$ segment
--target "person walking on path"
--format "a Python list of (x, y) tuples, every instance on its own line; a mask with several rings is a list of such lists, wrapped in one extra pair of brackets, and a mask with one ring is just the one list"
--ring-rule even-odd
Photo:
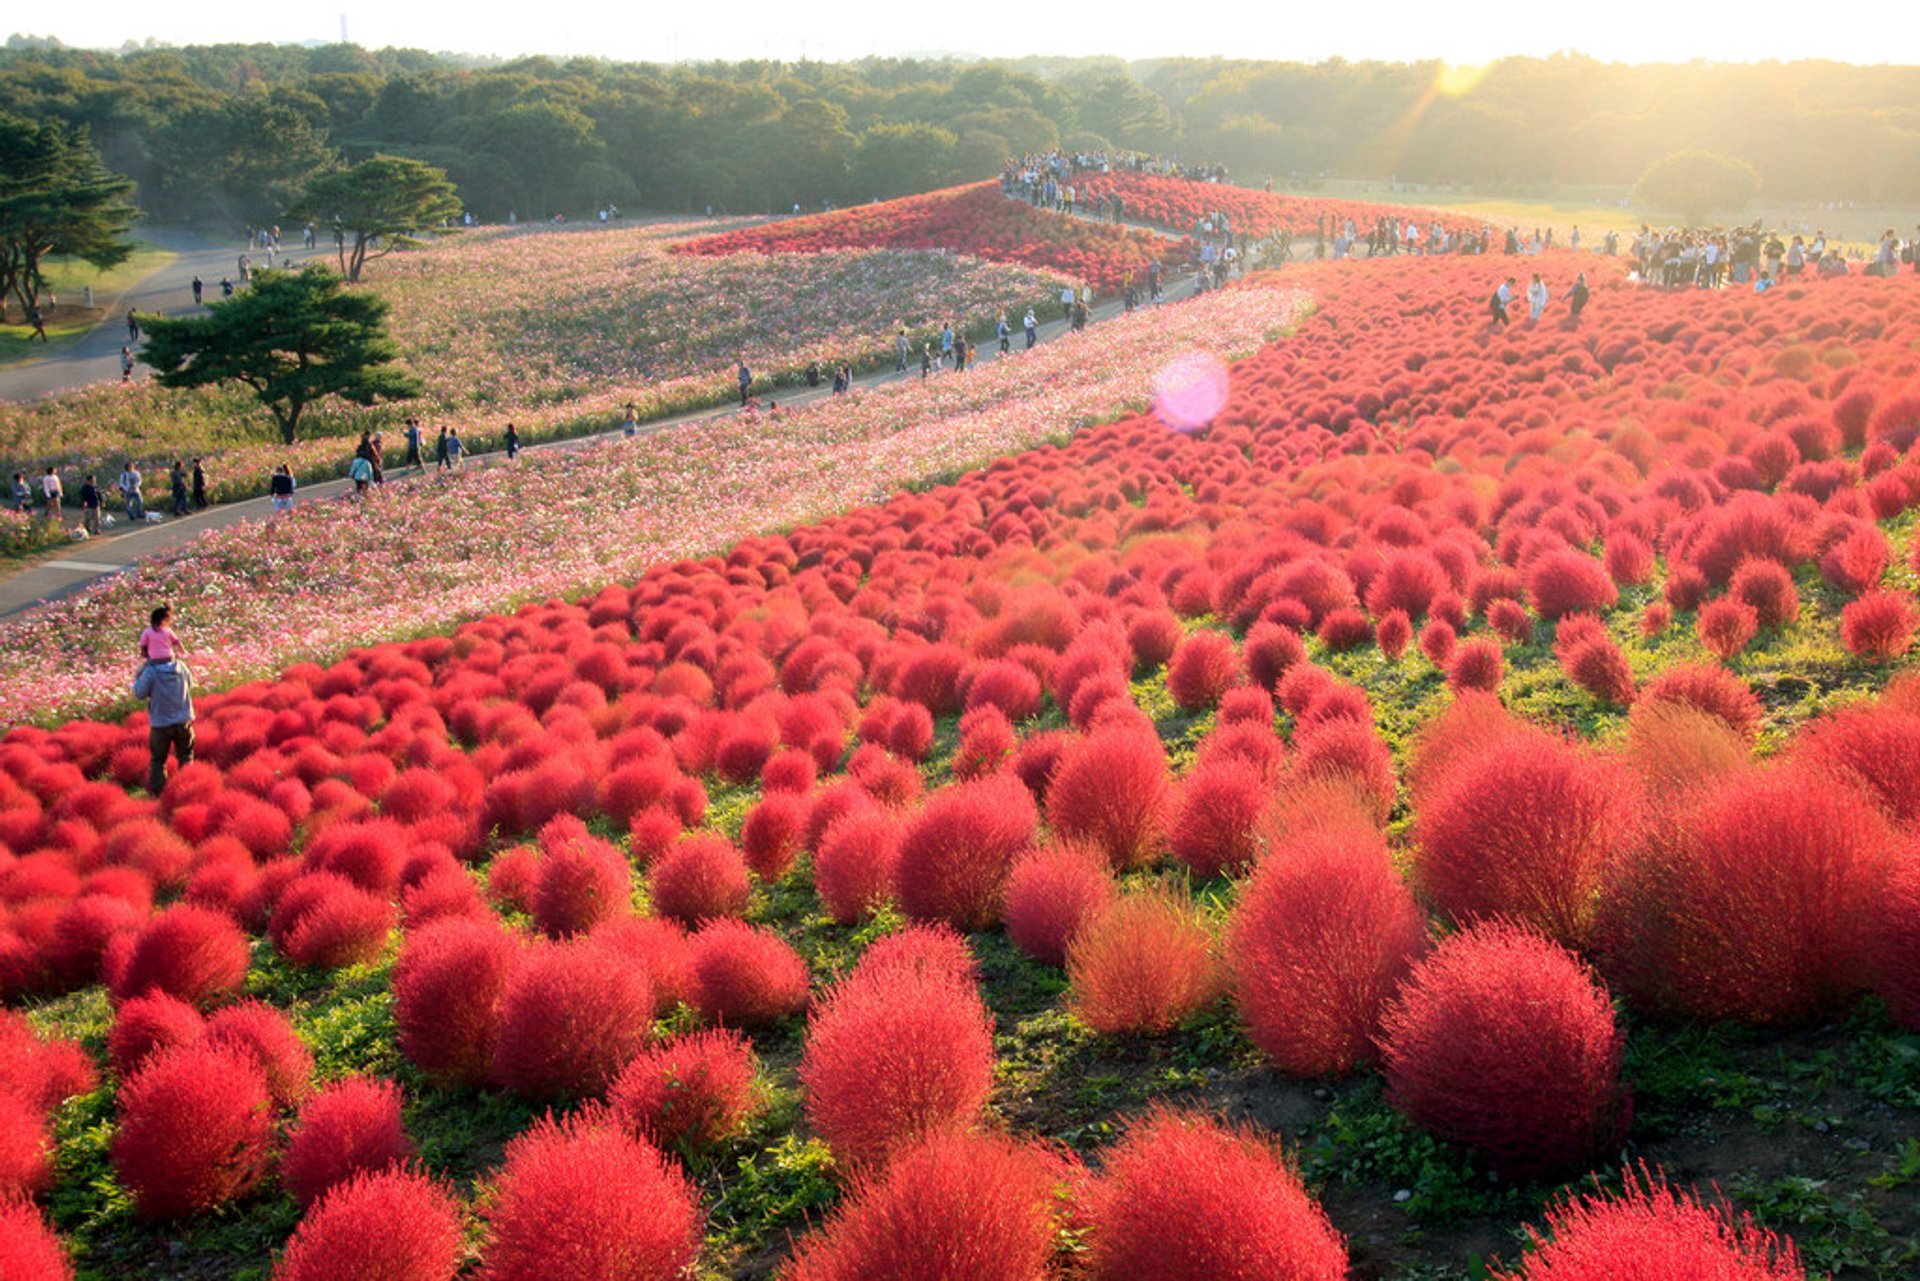
[(186, 470), (182, 461), (176, 458), (170, 471), (170, 491), (172, 515), (177, 518), (187, 516), (190, 512), (188, 480)]
[(921, 378), (923, 382), (929, 378), (933, 365), (933, 360), (930, 343), (923, 343), (921, 353)]
[(443, 426), (439, 430), (436, 442), (436, 471), (449, 469), (451, 465), (449, 456), (448, 429)]
[(1569, 295), (1569, 306), (1572, 319), (1577, 323), (1590, 299), (1590, 290), (1585, 280), (1584, 273), (1579, 273)]
[(82, 528), (91, 536), (98, 536), (101, 531), (101, 514), (102, 500), (100, 491), (94, 473), (90, 473), (85, 476), (80, 493), (80, 500), (82, 511)]
[(1063, 309), (1063, 317), (1070, 322), (1073, 316), (1073, 312), (1076, 296), (1074, 289), (1070, 285), (1062, 288), (1061, 301)]
[(277, 515), (289, 513), (293, 510), (296, 482), (289, 465), (283, 463), (274, 472), (270, 481), (270, 494), (272, 510)]
[(1548, 288), (1539, 274), (1534, 272), (1527, 293), (1530, 312), (1530, 322), (1538, 324), (1550, 298)]
[(206, 476), (202, 459), (196, 457), (192, 462), (191, 473), (192, 495), (192, 504), (195, 510), (204, 510), (209, 506), (206, 485)]
[(130, 307), (127, 313), (126, 320), (129, 342), (135, 345), (141, 341), (141, 329), (136, 310)]
[(1025, 314), (1023, 320), (1026, 349), (1030, 350), (1037, 344), (1037, 319), (1033, 310), (1029, 308)]
[(1010, 351), (1011, 328), (1004, 311), (997, 316), (995, 326), (995, 332), (1000, 353), (1005, 354)]
[(49, 465), (39, 482), (45, 507), (45, 517), (51, 523), (59, 523), (61, 516), (61, 505), (64, 497), (62, 483), (55, 467)]
[(417, 418), (409, 417), (406, 421), (404, 437), (406, 444), (406, 465), (417, 471), (423, 469), (422, 444), (422, 432)]
[(906, 329), (904, 327), (899, 330), (896, 340), (896, 372), (906, 372), (910, 345)]
[(372, 465), (374, 485), (384, 486), (384, 446), (381, 434), (376, 432), (371, 436), (369, 460)]
[(134, 358), (130, 348), (124, 344), (120, 350), (120, 361), (122, 372), (122, 383), (130, 383), (134, 365)]
[(196, 275), (192, 281), (191, 288), (194, 306), (203, 306), (204, 290), (204, 282), (200, 276)]
[(504, 435), (504, 447), (508, 461), (514, 461), (520, 449), (520, 438), (515, 425), (509, 422), (506, 427)]
[(347, 475), (354, 485), (354, 497), (363, 499), (372, 480), (372, 465), (365, 452), (356, 452), (350, 462)]
[(193, 677), (185, 662), (176, 656), (163, 661), (143, 663), (133, 683), (132, 695), (147, 702), (150, 758), (148, 789), (149, 795), (158, 796), (166, 783), (166, 765), (169, 754), (173, 755), (177, 770), (193, 762), (195, 749), (194, 710), (191, 692)]
[(943, 323), (940, 339), (940, 359), (943, 366), (953, 363), (954, 353), (954, 333), (951, 323)]
[(464, 450), (464, 446), (456, 428), (449, 430), (446, 447), (449, 470), (458, 470)]
[(636, 407), (632, 402), (628, 402), (625, 407), (624, 417), (622, 423), (622, 434), (625, 439), (630, 440), (637, 438), (639, 430)]
[(39, 307), (35, 306), (30, 310), (29, 321), (34, 335), (44, 343), (50, 342), (45, 327), (44, 315)]
[(736, 374), (740, 398), (740, 406), (744, 408), (749, 401), (752, 374), (743, 356), (738, 358)]

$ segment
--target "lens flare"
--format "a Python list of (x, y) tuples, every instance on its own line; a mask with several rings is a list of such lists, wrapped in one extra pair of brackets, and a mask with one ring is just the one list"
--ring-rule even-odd
[(1179, 431), (1190, 432), (1206, 427), (1224, 406), (1228, 395), (1229, 377), (1225, 363), (1208, 353), (1196, 352), (1178, 357), (1158, 372), (1153, 381), (1153, 409), (1167, 425)]

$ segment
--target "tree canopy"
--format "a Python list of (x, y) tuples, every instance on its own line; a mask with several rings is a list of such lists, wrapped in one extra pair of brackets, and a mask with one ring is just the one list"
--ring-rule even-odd
[(341, 272), (350, 283), (359, 281), (365, 261), (385, 255), (416, 237), (434, 234), (441, 223), (461, 213), (461, 204), (444, 170), (407, 157), (377, 155), (346, 170), (326, 174), (311, 182), (302, 196), (288, 209), (288, 218), (313, 221), (335, 231)]
[(0, 112), (0, 316), (9, 293), (18, 298), (24, 315), (33, 311), (44, 285), (42, 262), (50, 255), (73, 257), (103, 270), (126, 260), (133, 248), (125, 235), (136, 213), (129, 199), (133, 183), (106, 170), (84, 127), (70, 127), (57, 120), (35, 121)]
[(230, 380), (245, 384), (272, 415), (286, 444), (295, 441), (301, 416), (309, 405), (331, 395), (365, 406), (379, 399), (409, 399), (421, 393), (421, 384), (394, 364), (399, 349), (385, 333), (386, 301), (371, 293), (346, 290), (340, 278), (324, 268), (299, 271), (255, 271), (251, 288), (212, 305), (205, 316), (148, 319), (141, 359), (156, 370), (158, 382), (172, 388), (192, 388)]
[(1633, 189), (1636, 202), (1680, 214), (1690, 226), (1702, 224), (1710, 213), (1719, 212), (1734, 213), (1743, 208), (1761, 188), (1760, 174), (1749, 163), (1730, 157), (1700, 150), (1689, 150), (1668, 155), (1650, 165)]

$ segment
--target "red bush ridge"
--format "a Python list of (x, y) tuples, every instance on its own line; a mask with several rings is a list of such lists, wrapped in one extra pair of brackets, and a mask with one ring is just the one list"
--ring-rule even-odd
[(466, 1258), (459, 1205), (448, 1191), (421, 1173), (395, 1168), (354, 1175), (313, 1204), (294, 1231), (272, 1272), (275, 1281), (452, 1281)]
[(154, 1058), (121, 1087), (118, 1098), (119, 1119), (110, 1150), (118, 1181), (128, 1190), (142, 1219), (157, 1220), (180, 1218), (214, 1208), (249, 1191), (267, 1173), (274, 1112), (265, 1079), (245, 1053), (202, 1043), (176, 1048)]
[(1117, 890), (1103, 853), (1072, 843), (1054, 843), (1025, 853), (1014, 864), (1005, 887), (1002, 915), (1009, 939), (1026, 954), (1048, 965), (1063, 965), (1068, 946), (1084, 922), (1111, 905)]
[(1173, 854), (1199, 877), (1238, 874), (1252, 864), (1258, 853), (1254, 835), (1255, 822), (1270, 792), (1261, 769), (1242, 760), (1228, 759), (1198, 764), (1178, 788), (1173, 806), (1169, 844)]
[(1160, 886), (1128, 892), (1099, 914), (1084, 921), (1067, 948), (1066, 971), (1070, 986), (1069, 1009), (1092, 1029), (1105, 1033), (1166, 1032), (1219, 995), (1219, 977), (1211, 949), (1212, 939), (1183, 893)]
[(236, 993), (244, 979), (250, 956), (246, 938), (232, 919), (215, 911), (180, 903), (155, 915), (136, 937), (124, 967), (109, 984), (113, 996), (119, 1001), (157, 990), (200, 1006)]
[(686, 837), (653, 864), (648, 888), (654, 909), (660, 915), (692, 928), (704, 921), (743, 916), (752, 897), (747, 867), (738, 849), (717, 834), (703, 833)]
[(1117, 871), (1142, 866), (1160, 855), (1165, 848), (1168, 803), (1171, 793), (1164, 750), (1155, 736), (1126, 730), (1112, 730), (1081, 738), (1066, 747), (1047, 794), (1047, 817), (1055, 832), (1064, 839), (1086, 843), (1102, 850)]
[(752, 1029), (769, 1026), (802, 1011), (807, 1001), (809, 976), (805, 962), (793, 948), (773, 932), (730, 919), (711, 922), (692, 937), (687, 1002), (710, 1024)]
[(1759, 700), (1743, 680), (1716, 664), (1679, 664), (1665, 670), (1648, 683), (1638, 696), (1636, 715), (1655, 703), (1672, 702), (1690, 706), (1719, 718), (1750, 744), (1756, 738), (1764, 713)]
[(555, 1281), (559, 1278), (605, 1278), (609, 1281), (674, 1281), (695, 1261), (701, 1241), (701, 1218), (693, 1186), (655, 1147), (624, 1132), (604, 1111), (591, 1110), (560, 1120), (545, 1118), (509, 1142), (486, 1209), (491, 1234), (478, 1275), (479, 1281)]
[(1675, 1192), (1659, 1172), (1630, 1171), (1621, 1194), (1595, 1192), (1574, 1196), (1548, 1210), (1546, 1231), (1528, 1225), (1528, 1254), (1516, 1270), (1495, 1270), (1494, 1281), (1671, 1281), (1678, 1278), (1712, 1278), (1716, 1281), (1803, 1281), (1806, 1275), (1791, 1241), (1756, 1227), (1748, 1216), (1721, 1205), (1705, 1204), (1692, 1192)]
[(814, 887), (823, 905), (837, 922), (850, 925), (890, 900), (905, 826), (891, 809), (859, 809), (832, 823), (818, 842), (813, 864)]
[(1050, 1163), (1039, 1149), (999, 1135), (942, 1133), (902, 1151), (886, 1168), (857, 1174), (839, 1206), (823, 1226), (802, 1239), (792, 1259), (780, 1273), (781, 1281), (959, 1281), (1032, 1281), (1050, 1274), (1056, 1228), (1051, 1205), (1057, 1180)]
[(1568, 947), (1580, 947), (1588, 936), (1602, 876), (1612, 852), (1632, 839), (1636, 816), (1629, 776), (1583, 746), (1537, 730), (1519, 729), (1503, 734), (1453, 764), (1421, 802), (1415, 821), (1414, 879), (1424, 895), (1460, 924), (1502, 916), (1520, 919)]
[(931, 1133), (972, 1128), (991, 1093), (995, 1060), (991, 1024), (976, 989), (941, 971), (895, 967), (851, 975), (830, 989), (810, 1016), (806, 1044), (798, 1074), (806, 1095), (807, 1118), (843, 1163), (855, 1166), (881, 1166), (898, 1149)]
[(401, 1117), (402, 1095), (393, 1081), (366, 1077), (348, 1077), (329, 1083), (302, 1107), (280, 1163), (280, 1181), (301, 1207), (309, 1207), (331, 1189), (359, 1175), (377, 1173), (409, 1162), (415, 1149), (405, 1132)]
[(711, 1147), (741, 1132), (761, 1105), (755, 1085), (756, 1059), (746, 1039), (733, 1030), (717, 1029), (688, 1033), (646, 1050), (627, 1064), (608, 1091), (608, 1106), (624, 1127), (662, 1148), (691, 1152)]
[(262, 1072), (275, 1103), (282, 1108), (294, 1106), (310, 1092), (314, 1067), (313, 1057), (283, 1012), (261, 1001), (249, 1000), (221, 1009), (207, 1019), (204, 1038), (209, 1045), (231, 1048), (246, 1054)]
[(0, 1275), (12, 1281), (72, 1281), (73, 1271), (62, 1242), (46, 1223), (37, 1208), (30, 1202), (22, 1199), (0, 1198)]
[(1904, 655), (1910, 647), (1914, 633), (1920, 621), (1911, 598), (1903, 592), (1885, 589), (1877, 589), (1863, 594), (1842, 607), (1841, 632), (1843, 644), (1849, 653), (1876, 662), (1888, 661)]
[(491, 1078), (516, 1093), (535, 1098), (560, 1098), (598, 1095), (646, 1044), (654, 1012), (654, 996), (646, 969), (620, 953), (584, 938), (562, 943), (543, 943), (527, 950), (508, 981), (500, 1004), (500, 1025)]
[(1031, 794), (1014, 777), (998, 775), (937, 790), (922, 810), (909, 821), (902, 837), (895, 872), (896, 899), (908, 915), (916, 919), (945, 921), (967, 932), (984, 928), (997, 919), (1003, 885), (1014, 858), (1030, 844), (1037, 818)]
[(426, 1075), (446, 1085), (478, 1085), (488, 1077), (499, 1035), (501, 1002), (520, 954), (521, 944), (491, 917), (483, 919), (462, 918), (434, 923), (409, 935), (391, 979), (398, 1044), (403, 1054)]
[(1394, 869), (1383, 838), (1370, 825), (1308, 833), (1271, 849), (1243, 888), (1228, 931), (1228, 951), (1235, 1004), (1254, 1041), (1283, 1072), (1304, 1077), (1341, 1075), (1372, 1056), (1382, 1007), (1425, 947), (1425, 922), (1411, 894)]
[(1660, 1013), (1766, 1023), (1791, 1023), (1837, 1013), (1868, 981), (1863, 931), (1889, 865), (1893, 836), (1867, 798), (1810, 770), (1791, 765), (1720, 776), (1698, 790), (1684, 811), (1621, 856), (1607, 880), (1595, 937), (1606, 971), (1639, 1003)]
[(1418, 964), (1383, 1017), (1382, 1055), (1389, 1100), (1420, 1127), (1479, 1152), (1501, 1174), (1524, 1179), (1577, 1169), (1611, 1151), (1624, 1133), (1629, 1111), (1619, 1081), (1623, 1044), (1606, 991), (1577, 959), (1558, 945), (1515, 924), (1483, 923), (1447, 939)]
[(1231, 1128), (1157, 1104), (1130, 1125), (1125, 1135), (1107, 1151), (1088, 1209), (1088, 1276), (1096, 1281), (1131, 1281), (1135, 1278), (1193, 1281), (1231, 1277), (1287, 1278), (1291, 1281), (1338, 1281), (1347, 1275), (1348, 1259), (1344, 1241), (1275, 1147), (1252, 1130)]
[(1845, 785), (1861, 788), (1898, 826), (1909, 827), (1920, 819), (1920, 716), (1881, 704), (1845, 708), (1819, 717), (1805, 724), (1793, 743), (1794, 754), (1823, 769)]
[(1920, 1031), (1920, 857), (1908, 848), (1897, 861), (1878, 904), (1870, 946), (1875, 989), (1886, 1002), (1896, 1023), (1911, 1030)]

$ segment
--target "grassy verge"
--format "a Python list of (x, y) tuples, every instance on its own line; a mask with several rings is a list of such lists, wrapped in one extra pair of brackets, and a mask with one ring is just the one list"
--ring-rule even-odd
[[(125, 263), (103, 272), (77, 261), (59, 260), (46, 271), (49, 289), (61, 300), (58, 309), (47, 313), (47, 343), (40, 342), (21, 318), (17, 299), (8, 299), (8, 323), (0, 324), (0, 367), (43, 356), (75, 341), (109, 316), (108, 303), (129, 287), (177, 258), (173, 251), (142, 243)], [(95, 293), (95, 308), (89, 312), (82, 307), (83, 290), (90, 285)]]

